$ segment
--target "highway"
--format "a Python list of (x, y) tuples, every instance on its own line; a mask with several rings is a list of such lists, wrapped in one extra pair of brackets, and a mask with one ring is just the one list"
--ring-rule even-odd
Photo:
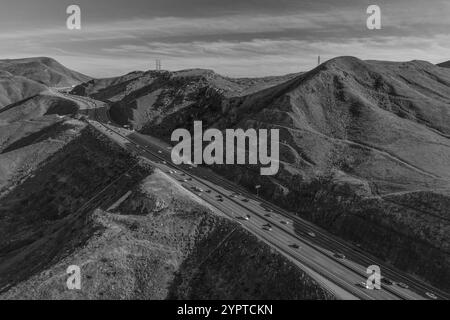
[[(111, 138), (120, 139), (126, 142), (126, 148), (149, 160), (158, 168), (218, 213), (238, 222), (244, 228), (286, 257), (307, 273), (339, 299), (396, 300), (450, 299), (448, 294), (439, 290), (392, 267), (386, 265), (372, 256), (364, 253), (362, 249), (348, 243), (305, 220), (270, 203), (250, 193), (241, 187), (223, 178), (207, 168), (187, 165), (176, 166), (171, 161), (171, 146), (153, 137), (143, 135), (123, 128), (112, 123), (105, 103), (84, 97), (64, 94), (52, 89), (52, 93), (77, 102), (83, 110), (86, 110), (89, 117), (89, 123), (97, 129)], [(393, 281), (392, 285), (382, 283), (382, 290), (371, 290), (362, 285), (367, 280), (366, 267), (374, 264), (380, 266), (381, 275)]]

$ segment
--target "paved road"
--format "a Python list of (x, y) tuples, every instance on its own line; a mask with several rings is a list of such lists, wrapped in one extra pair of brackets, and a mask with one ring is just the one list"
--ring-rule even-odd
[[(96, 121), (88, 121), (96, 128), (111, 137), (119, 137), (126, 142), (128, 148), (151, 161), (157, 167), (168, 174), (175, 181), (204, 201), (208, 205), (222, 214), (238, 222), (247, 230), (288, 258), (341, 299), (354, 299), (385, 300), (406, 299), (411, 300), (435, 298), (448, 299), (449, 295), (382, 263), (373, 257), (364, 253), (360, 248), (347, 243), (312, 224), (248, 192), (241, 187), (230, 182), (206, 168), (186, 165), (176, 166), (171, 163), (171, 146), (155, 138), (139, 134), (111, 123), (105, 103), (83, 97), (54, 93), (78, 102), (83, 109), (88, 110), (89, 118)], [(366, 267), (374, 264), (380, 266), (382, 275), (398, 283), (406, 284), (409, 288), (404, 288), (396, 284), (390, 285), (382, 284), (382, 290), (369, 290), (360, 285), (367, 280)], [(335, 253), (345, 254), (345, 259), (335, 257)]]

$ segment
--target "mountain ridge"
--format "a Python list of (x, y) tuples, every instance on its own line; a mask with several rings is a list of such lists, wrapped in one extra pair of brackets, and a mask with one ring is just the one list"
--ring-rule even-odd
[(70, 86), (90, 80), (92, 78), (67, 68), (54, 59), (47, 57), (30, 57), (32, 58), (14, 59), (6, 59), (0, 60), (0, 70), (3, 70), (17, 76), (21, 76), (45, 85), (50, 87), (55, 86), (63, 87), (66, 86)]

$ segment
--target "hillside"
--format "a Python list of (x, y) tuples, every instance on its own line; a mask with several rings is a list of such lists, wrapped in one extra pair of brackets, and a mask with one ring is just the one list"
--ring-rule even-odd
[[(210, 211), (160, 171), (156, 171), (144, 160), (137, 159), (93, 129), (78, 121), (66, 120), (66, 129), (52, 135), (52, 140), (58, 140), (60, 147), (34, 166), (30, 166), (31, 154), (22, 161), (24, 169), (16, 170), (16, 178), (7, 180), (2, 190), (0, 214), (0, 300), (11, 299), (259, 299), (334, 299), (333, 295), (322, 288), (305, 273), (234, 222)], [(74, 264), (82, 268), (82, 289), (73, 291), (66, 289), (67, 266)], [(0, 155), (0, 165), (4, 164), (7, 158), (17, 158), (15, 153), (22, 152), (36, 144), (41, 147), (34, 152), (50, 151), (41, 140)]]
[(211, 70), (199, 69), (191, 69), (174, 72), (162, 71), (133, 72), (122, 77), (107, 79), (96, 79), (73, 88), (72, 94), (88, 95), (98, 100), (112, 102), (111, 113), (116, 121), (123, 124), (130, 122), (136, 128), (140, 129), (147, 124), (158, 119), (162, 120), (200, 101), (207, 101), (208, 97), (217, 95), (229, 97), (243, 96), (284, 82), (296, 76), (294, 74), (278, 77), (254, 78), (256, 79), (247, 78), (237, 79), (224, 77), (215, 73)]
[[(77, 120), (78, 104), (45, 90), (0, 108), (0, 300), (13, 299), (211, 299), (334, 299), (333, 295), (284, 257), (246, 231), (238, 224), (215, 213), (161, 172), (153, 169), (148, 162), (135, 156), (91, 127), (84, 121)], [(82, 291), (69, 291), (66, 286), (67, 265), (78, 264), (82, 269)], [(115, 80), (108, 80), (104, 86), (112, 85)]]
[(280, 128), (280, 171), (275, 177), (261, 177), (256, 167), (232, 166), (214, 168), (219, 172), (253, 191), (255, 184), (262, 184), (261, 195), (345, 238), (358, 244), (389, 262), (411, 273), (425, 278), (439, 286), (450, 283), (449, 259), (450, 245), (450, 218), (444, 208), (449, 198), (450, 162), (450, 70), (422, 61), (403, 62), (364, 61), (351, 57), (342, 57), (330, 60), (307, 73), (269, 80), (229, 79), (208, 71), (187, 72), (181, 76), (170, 72), (138, 74), (132, 81), (90, 92), (98, 99), (111, 102), (111, 117), (120, 124), (128, 123), (142, 132), (169, 140), (173, 130), (180, 127), (191, 129), (193, 120), (202, 120), (205, 127), (228, 128)]
[(35, 96), (41, 92), (46, 90), (46, 86), (42, 84), (29, 79), (22, 76), (16, 76), (6, 71), (0, 70), (0, 109), (8, 105), (19, 101), (25, 99)]
[(450, 61), (448, 61), (438, 64), (438, 66), (448, 68), (450, 68)]
[(75, 85), (90, 80), (90, 77), (69, 69), (65, 67), (53, 59), (45, 57), (34, 57), (36, 58), (14, 59), (10, 59), (0, 60), (0, 70), (8, 72), (16, 76), (20, 76), (51, 87), (65, 87)]

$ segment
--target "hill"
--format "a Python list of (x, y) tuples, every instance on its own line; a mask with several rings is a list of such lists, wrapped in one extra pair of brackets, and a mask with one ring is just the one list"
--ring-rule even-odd
[(0, 60), (0, 70), (8, 72), (16, 76), (21, 76), (39, 83), (52, 87), (65, 87), (75, 85), (90, 80), (90, 77), (69, 69), (65, 67), (52, 58), (42, 57), (37, 57), (33, 58)]
[[(146, 162), (107, 138), (86, 122), (73, 119), (80, 109), (77, 104), (43, 85), (22, 76), (15, 76), (2, 70), (6, 76), (37, 84), (37, 90), (28, 92), (27, 97), (4, 94), (8, 99), (19, 100), (0, 108), (0, 300), (13, 299), (211, 299), (334, 299), (333, 295), (288, 260), (234, 222), (216, 214), (160, 171), (154, 169)], [(67, 263), (80, 265), (83, 269), (82, 289), (76, 291), (66, 290)], [(110, 87), (121, 83), (124, 78), (95, 81), (95, 89)]]
[(438, 66), (448, 68), (450, 68), (450, 61), (448, 61), (438, 64)]
[(266, 177), (259, 176), (259, 169), (252, 166), (219, 166), (213, 169), (253, 191), (256, 184), (262, 185), (261, 195), (345, 238), (363, 246), (368, 250), (406, 271), (419, 275), (440, 286), (450, 278), (448, 253), (450, 249), (450, 217), (444, 208), (450, 197), (450, 71), (424, 61), (397, 62), (377, 61), (363, 61), (353, 57), (340, 57), (328, 61), (307, 73), (267, 79), (229, 79), (208, 70), (185, 71), (180, 73), (162, 72), (148, 72), (136, 75), (133, 79), (91, 93), (95, 98), (111, 102), (111, 117), (118, 123), (131, 125), (142, 132), (169, 140), (174, 129), (182, 127), (192, 130), (194, 120), (201, 120), (206, 128), (276, 128), (280, 130), (280, 170), (276, 176)]
[(242, 96), (282, 83), (295, 77), (296, 74), (276, 77), (254, 78), (231, 78), (222, 76), (210, 70), (200, 69), (191, 69), (174, 72), (160, 71), (134, 72), (121, 77), (106, 79), (96, 79), (75, 87), (72, 93), (86, 95), (99, 100), (111, 102), (111, 113), (116, 121), (122, 124), (130, 122), (136, 128), (140, 129), (158, 119), (162, 120), (200, 101), (206, 102), (210, 96), (223, 96), (228, 98)]
[(0, 70), (0, 109), (5, 106), (36, 95), (41, 92), (47, 90), (46, 86), (42, 84), (29, 79), (22, 76), (16, 76), (6, 71)]

